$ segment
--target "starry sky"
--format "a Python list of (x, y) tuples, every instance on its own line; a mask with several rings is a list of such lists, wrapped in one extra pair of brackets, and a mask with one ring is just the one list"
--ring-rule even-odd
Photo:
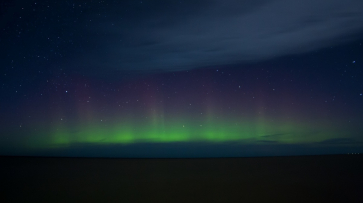
[(363, 153), (363, 2), (359, 0), (296, 0), (267, 0), (245, 1), (236, 0), (154, 1), (149, 0), (101, 1), (14, 1), (0, 2), (0, 86), (0, 155), (96, 157), (228, 157), (305, 155)]

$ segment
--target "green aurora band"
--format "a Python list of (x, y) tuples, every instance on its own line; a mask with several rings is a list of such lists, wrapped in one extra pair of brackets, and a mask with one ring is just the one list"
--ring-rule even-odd
[(66, 123), (59, 122), (50, 129), (44, 130), (39, 133), (29, 136), (24, 143), (27, 148), (51, 148), (66, 147), (75, 144), (121, 144), (144, 143), (161, 143), (184, 142), (209, 142), (213, 143), (228, 142), (234, 142), (264, 144), (270, 143), (287, 144), (303, 144), (320, 142), (329, 139), (341, 137), (339, 131), (329, 126), (316, 128), (312, 125), (308, 126), (302, 122), (283, 122), (271, 121), (267, 122), (261, 119), (256, 121), (245, 119), (232, 119), (229, 121), (223, 121), (211, 118), (203, 120), (181, 119), (172, 119), (154, 118), (149, 121), (132, 121), (120, 120), (119, 122), (109, 123), (106, 121), (90, 122), (86, 124), (67, 125)]

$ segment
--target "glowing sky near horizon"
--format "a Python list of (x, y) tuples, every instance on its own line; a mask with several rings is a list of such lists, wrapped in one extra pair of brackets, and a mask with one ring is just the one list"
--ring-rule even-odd
[[(201, 142), (215, 144), (233, 142), (243, 144), (263, 145), (270, 144), (314, 144), (334, 140), (352, 140), (359, 141), (357, 134), (362, 131), (356, 119), (352, 119), (353, 112), (341, 101), (335, 101), (339, 97), (331, 96), (329, 102), (325, 100), (326, 96), (324, 92), (311, 93), (311, 89), (301, 89), (298, 93), (294, 92), (310, 75), (288, 73), (282, 83), (279, 78), (273, 76), (284, 71), (265, 68), (247, 68), (243, 71), (235, 69), (215, 69), (188, 71), (176, 73), (158, 73), (141, 77), (136, 77), (125, 82), (114, 82), (106, 85), (101, 81), (88, 79), (83, 76), (74, 76), (73, 82), (66, 86), (58, 85), (63, 83), (63, 78), (56, 78), (39, 85), (49, 85), (48, 95), (36, 100), (22, 103), (22, 120), (16, 129), (12, 128), (11, 134), (15, 135), (10, 140), (28, 150), (54, 149), (65, 148), (75, 145), (107, 145), (111, 144), (130, 145), (140, 143), (184, 143)], [(342, 105), (346, 107), (339, 109), (335, 108)], [(324, 84), (317, 81), (316, 85)], [(360, 118), (357, 113), (355, 117)]]

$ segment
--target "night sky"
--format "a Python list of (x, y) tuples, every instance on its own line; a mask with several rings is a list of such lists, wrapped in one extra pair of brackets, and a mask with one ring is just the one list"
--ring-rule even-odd
[(0, 94), (0, 155), (118, 157), (213, 157), (274, 156), (363, 153), (363, 0), (265, 0), (247, 1), (233, 0), (153, 1), (149, 0), (135, 1), (15, 1), (0, 2)]

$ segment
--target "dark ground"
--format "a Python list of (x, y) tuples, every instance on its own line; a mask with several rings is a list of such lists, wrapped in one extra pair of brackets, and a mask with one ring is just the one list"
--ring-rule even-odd
[(7, 202), (247, 202), (363, 202), (363, 155), (328, 155), (326, 156), (271, 157), (247, 158), (191, 159), (111, 159), (89, 158), (47, 158), (25, 157), (0, 157), (0, 181), (3, 195), (0, 196), (0, 203), (4, 197)]

